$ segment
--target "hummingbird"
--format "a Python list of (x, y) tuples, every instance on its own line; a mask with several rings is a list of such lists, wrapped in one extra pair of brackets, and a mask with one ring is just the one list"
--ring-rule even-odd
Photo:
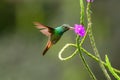
[(64, 32), (68, 31), (69, 30), (73, 30), (73, 27), (69, 26), (68, 24), (64, 24), (55, 28), (54, 28), (47, 26), (44, 25), (38, 22), (34, 22), (35, 27), (40, 30), (40, 32), (47, 36), (48, 38), (48, 39), (45, 49), (44, 48), (42, 55), (43, 53), (43, 57), (45, 55), (48, 50), (52, 47), (52, 45), (56, 44), (60, 39)]

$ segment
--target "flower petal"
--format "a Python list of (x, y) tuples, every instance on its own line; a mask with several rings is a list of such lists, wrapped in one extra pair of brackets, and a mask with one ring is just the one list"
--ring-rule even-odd
[(87, 0), (87, 2), (93, 2), (95, 0)]
[(75, 33), (82, 37), (86, 36), (85, 35), (85, 29), (83, 25), (79, 24), (75, 24), (74, 27), (74, 29)]

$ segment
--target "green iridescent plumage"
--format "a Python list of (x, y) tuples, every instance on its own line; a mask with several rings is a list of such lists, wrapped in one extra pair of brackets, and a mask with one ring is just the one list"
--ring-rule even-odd
[(70, 25), (65, 24), (61, 26), (54, 28), (50, 28), (52, 27), (45, 26), (37, 22), (34, 23), (36, 26), (40, 31), (41, 32), (45, 35), (49, 37), (47, 44), (42, 54), (45, 55), (45, 54), (48, 50), (53, 44), (57, 43), (63, 34), (65, 32), (70, 29), (73, 29), (73, 27), (68, 26)]

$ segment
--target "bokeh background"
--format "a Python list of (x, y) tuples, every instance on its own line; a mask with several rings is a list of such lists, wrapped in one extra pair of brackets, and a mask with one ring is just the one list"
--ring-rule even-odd
[[(45, 56), (42, 56), (42, 52), (46, 44), (48, 38), (39, 32), (34, 26), (33, 22), (37, 21), (49, 26), (54, 27), (64, 24), (64, 23), (69, 24), (72, 26), (76, 23), (79, 23), (79, 0), (0, 0), (0, 80), (90, 80), (90, 78), (80, 59), (78, 55), (67, 61), (60, 61), (58, 57), (58, 53), (60, 50), (65, 44), (70, 42), (75, 43), (75, 35), (73, 31), (69, 31), (64, 34), (58, 43), (49, 50)], [(92, 5), (92, 9), (93, 33), (95, 37), (96, 43), (103, 61), (105, 56), (103, 55), (108, 54), (109, 57), (112, 64), (114, 68), (120, 69), (120, 64), (119, 60), (120, 54), (120, 25), (119, 27), (120, 19), (120, 4), (119, 6), (120, 0), (95, 0), (93, 4)], [(98, 65), (98, 63), (85, 55), (88, 62), (91, 68), (95, 74), (98, 79), (99, 80), (105, 80), (105, 78), (101, 70)], [(92, 50), (89, 42), (89, 38), (87, 38), (85, 42), (84, 46), (88, 51), (92, 52)], [(65, 55), (63, 56), (68, 56), (74, 49), (70, 48), (65, 51)], [(112, 80), (116, 80), (113, 78), (112, 76)]]

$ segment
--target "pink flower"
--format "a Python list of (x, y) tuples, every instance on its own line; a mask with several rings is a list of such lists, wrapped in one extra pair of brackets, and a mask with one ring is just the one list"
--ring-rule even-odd
[(87, 0), (87, 2), (93, 2), (95, 0)]
[(75, 24), (74, 27), (74, 29), (75, 33), (82, 37), (84, 37), (86, 32), (83, 25), (79, 24)]

